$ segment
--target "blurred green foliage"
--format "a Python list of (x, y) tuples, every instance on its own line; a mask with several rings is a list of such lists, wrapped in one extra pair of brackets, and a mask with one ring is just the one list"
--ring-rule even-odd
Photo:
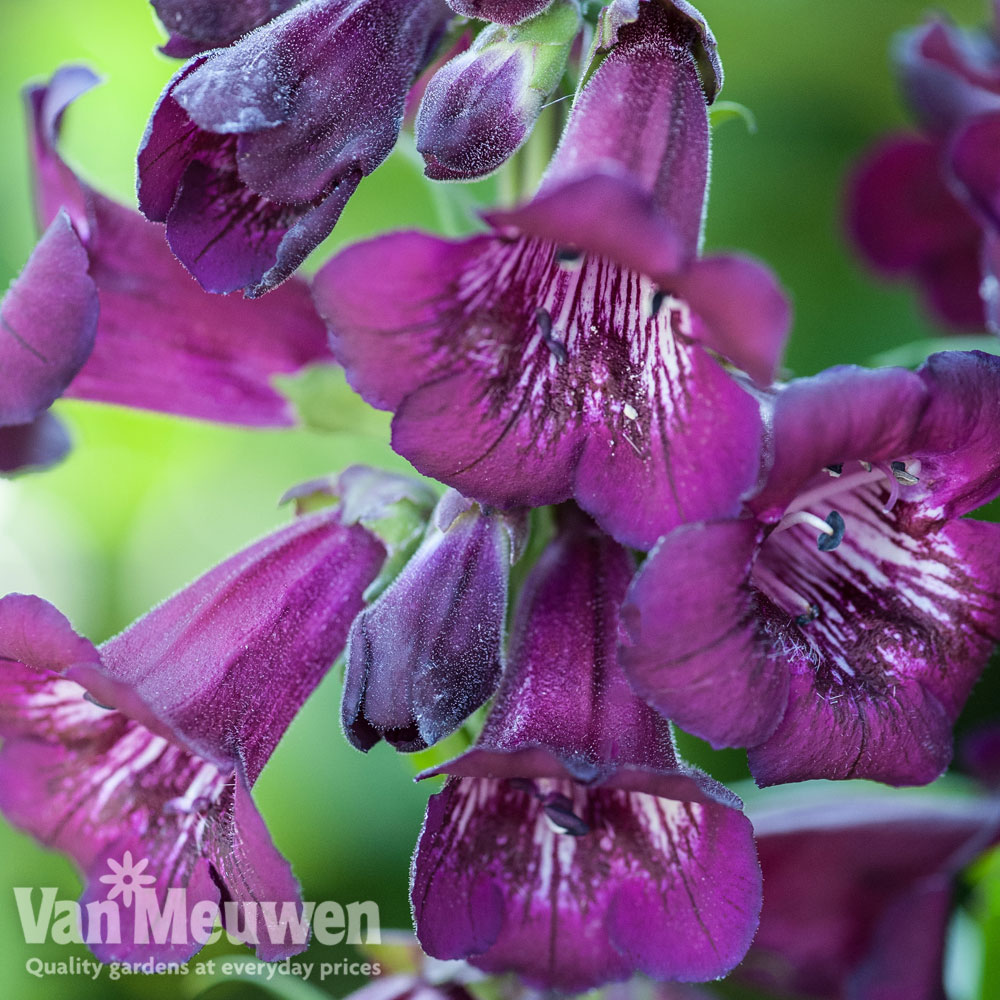
[[(748, 107), (757, 129), (718, 119), (706, 245), (749, 250), (772, 264), (793, 296), (796, 321), (787, 367), (803, 375), (837, 362), (859, 362), (938, 332), (922, 316), (910, 290), (875, 282), (851, 256), (843, 238), (840, 202), (845, 171), (873, 139), (906, 121), (887, 64), (891, 34), (919, 18), (922, 5), (911, 0), (703, 0), (702, 6), (718, 38), (726, 69), (725, 98)], [(51, 473), (0, 483), (0, 590), (40, 593), (64, 609), (80, 630), (100, 641), (224, 556), (288, 518), (275, 504), (288, 485), (360, 462), (406, 469), (388, 447), (387, 420), (367, 410), (340, 387), (335, 411), (312, 420), (313, 430), (252, 433), (72, 401), (56, 404), (77, 438), (72, 458)], [(19, 271), (35, 240), (18, 88), (68, 62), (87, 62), (107, 78), (106, 84), (79, 102), (69, 117), (65, 149), (91, 183), (132, 205), (134, 153), (151, 106), (176, 65), (154, 51), (162, 37), (145, 0), (0, 0), (4, 24), (0, 76), (0, 169), (5, 193), (0, 221), (0, 275), (4, 284)], [(411, 766), (380, 747), (366, 758), (345, 746), (338, 718), (338, 670), (334, 672), (295, 723), (257, 787), (256, 796), (280, 849), (291, 859), (309, 900), (375, 899), (382, 906), (383, 926), (408, 926), (407, 867), (428, 789), (413, 786)], [(68, 863), (0, 824), (0, 968), (10, 997), (175, 996), (182, 987), (168, 978), (89, 982), (80, 978), (34, 979), (23, 970), (28, 957), (86, 956), (86, 949), (27, 946), (22, 937), (9, 887), (57, 885), (62, 898), (75, 898), (78, 885)], [(468, 190), (425, 186), (406, 145), (364, 184), (320, 254), (369, 234), (409, 225), (458, 232), (464, 205), (492, 195), (493, 181)], [(746, 774), (741, 753), (715, 754), (684, 736), (681, 749), (723, 779)], [(984, 879), (979, 912), (989, 932), (988, 963), (997, 979), (998, 894), (995, 880)], [(986, 0), (942, 0), (954, 19), (974, 25), (987, 17)], [(298, 396), (307, 413), (316, 413), (312, 382)], [(324, 987), (342, 995), (354, 984), (340, 978)]]

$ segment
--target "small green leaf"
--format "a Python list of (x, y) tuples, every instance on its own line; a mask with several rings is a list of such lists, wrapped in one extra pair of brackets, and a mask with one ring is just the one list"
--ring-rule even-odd
[(989, 334), (981, 335), (959, 335), (918, 340), (881, 353), (871, 358), (867, 364), (874, 366), (891, 366), (916, 367), (933, 354), (942, 351), (963, 351), (980, 350), (988, 354), (1000, 355), (1000, 338)]
[(711, 127), (716, 128), (729, 121), (740, 120), (744, 123), (748, 132), (753, 136), (757, 131), (757, 121), (752, 111), (745, 105), (732, 101), (716, 101), (709, 110), (709, 116)]

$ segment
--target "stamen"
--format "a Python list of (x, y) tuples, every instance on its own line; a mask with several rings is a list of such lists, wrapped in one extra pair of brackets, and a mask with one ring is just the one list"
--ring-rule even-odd
[(906, 463), (902, 461), (893, 461), (891, 464), (891, 470), (894, 478), (900, 485), (909, 486), (917, 485), (919, 482), (919, 478), (911, 472), (907, 470)]
[(582, 250), (572, 247), (560, 247), (556, 250), (555, 257), (556, 261), (560, 264), (567, 265), (572, 265), (580, 263), (582, 261), (584, 254)]
[(843, 540), (846, 529), (845, 521), (840, 513), (835, 510), (831, 510), (826, 519), (828, 530), (819, 535), (817, 539), (817, 545), (820, 551), (827, 552), (836, 549)]
[(85, 691), (83, 696), (85, 701), (89, 702), (97, 707), (107, 711), (115, 711), (114, 707), (104, 704), (96, 699), (89, 691)]
[(825, 471), (833, 478), (839, 478), (843, 472), (843, 463), (835, 463), (825, 467)]
[(792, 611), (787, 606), (783, 609), (792, 614), (811, 614), (816, 605), (803, 597), (776, 577), (772, 571), (764, 568), (759, 561), (754, 567), (752, 573), (753, 581), (760, 585), (767, 595), (777, 602), (790, 606)]
[(564, 364), (568, 359), (568, 354), (564, 344), (552, 334), (552, 321), (551, 316), (547, 310), (539, 307), (536, 311), (536, 320), (545, 343), (559, 364)]
[(822, 485), (802, 493), (791, 502), (786, 510), (786, 516), (791, 513), (808, 508), (821, 502), (829, 497), (883, 479), (885, 474), (880, 470), (871, 469), (850, 474), (833, 482), (827, 482)]
[(808, 610), (799, 615), (795, 619), (795, 623), (800, 626), (805, 626), (816, 620), (819, 616), (820, 612), (819, 606), (814, 603), (809, 605)]
[(583, 836), (590, 832), (590, 826), (574, 813), (572, 801), (567, 797), (559, 793), (551, 793), (544, 802), (544, 811), (549, 822), (558, 833), (563, 833), (578, 837)]
[(785, 516), (774, 529), (772, 534), (776, 534), (789, 529), (797, 524), (806, 524), (825, 535), (833, 535), (835, 530), (828, 522), (813, 514), (806, 511), (796, 511)]
[(659, 313), (663, 304), (668, 296), (667, 292), (661, 289), (656, 289), (653, 293), (651, 303), (651, 315), (655, 318)]

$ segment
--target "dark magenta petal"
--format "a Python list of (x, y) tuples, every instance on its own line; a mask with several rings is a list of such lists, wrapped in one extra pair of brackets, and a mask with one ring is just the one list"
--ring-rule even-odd
[(978, 238), (946, 255), (923, 262), (916, 270), (917, 285), (928, 308), (941, 323), (956, 330), (981, 331), (988, 325), (995, 330), (1000, 328), (996, 313), (996, 299), (991, 306), (983, 276), (997, 271), (996, 265), (991, 267), (983, 263), (984, 239)]
[[(355, 619), (349, 636), (342, 714), (346, 736), (356, 747), (367, 751), (382, 737), (404, 752), (424, 749), (451, 733), (493, 694), (501, 674), (509, 572), (512, 559), (510, 528), (501, 515), (483, 513), (475, 505), (470, 504), (447, 523), (431, 525), (422, 544), (390, 587)], [(446, 497), (438, 508), (437, 521), (451, 498)]]
[(995, 233), (1000, 227), (1000, 113), (977, 118), (966, 124), (956, 133), (949, 148), (948, 165), (954, 177), (959, 183), (970, 206)]
[(757, 475), (760, 434), (758, 404), (693, 340), (693, 322), (686, 302), (657, 296), (654, 284), (594, 256), (569, 266), (557, 259), (556, 246), (539, 241), (481, 237), (455, 244), (413, 234), (401, 234), (354, 246), (327, 264), (313, 283), (318, 305), (331, 330), (331, 343), (353, 386), (372, 404), (396, 410), (393, 445), (419, 469), (482, 502), (501, 507), (544, 505), (574, 497), (620, 540), (644, 549), (683, 520), (734, 515)]
[[(412, 899), (419, 941), (430, 955), (445, 958), (466, 957), (487, 972), (515, 971), (532, 986), (576, 993), (642, 971), (658, 979), (704, 980), (723, 975), (743, 956), (754, 930), (760, 890), (749, 824), (739, 811), (722, 805), (673, 801), (645, 793), (584, 787), (567, 780), (544, 779), (528, 782), (454, 777), (430, 802), (413, 865)], [(697, 873), (711, 870), (711, 880)], [(562, 832), (575, 821), (574, 832)]]
[(153, 114), (139, 154), (139, 206), (150, 219), (166, 222), (170, 246), (208, 291), (227, 292), (240, 288), (258, 296), (282, 283), (332, 229), (356, 184), (386, 159), (397, 139), (407, 92), (450, 14), (442, 0), (425, 0), (404, 4), (391, 0), (318, 0), (292, 9), (230, 47), (216, 49), (193, 60), (171, 80)]
[(889, 275), (911, 272), (921, 264), (947, 254), (958, 248), (978, 241), (979, 230), (969, 213), (948, 189), (942, 175), (942, 149), (940, 144), (915, 135), (891, 135), (868, 153), (853, 175), (848, 198), (848, 217), (851, 234), (870, 263)]
[(481, 748), (510, 751), (526, 746), (546, 747), (575, 766), (586, 759), (594, 774), (625, 765), (668, 771), (677, 767), (667, 724), (633, 695), (618, 662), (619, 609), (635, 567), (631, 555), (570, 505), (559, 511), (560, 532), (542, 555), (522, 588), (511, 631), (509, 666), (477, 745)]
[(752, 814), (767, 891), (758, 935), (738, 975), (765, 989), (825, 998), (856, 997), (865, 1000), (896, 996), (935, 1000), (941, 996), (942, 956), (952, 875), (974, 858), (965, 853), (978, 842), (982, 851), (1000, 819), (994, 803), (943, 796), (903, 797), (887, 793), (831, 795), (831, 791), (804, 786), (790, 794), (791, 802)]
[[(687, 259), (699, 250), (708, 173), (709, 139), (707, 108), (692, 50), (697, 35), (688, 19), (655, 3), (643, 2), (636, 21), (619, 29), (617, 42), (588, 81), (576, 101), (565, 132), (540, 189), (543, 194), (569, 180), (604, 170), (631, 175), (662, 216), (669, 220)], [(629, 101), (622, 103), (622, 93), (633, 95)]]
[[(927, 783), (942, 773), (952, 756), (952, 728), (1000, 633), (1000, 525), (963, 519), (929, 531), (919, 519), (912, 530), (908, 503), (898, 503), (889, 513), (883, 510), (873, 483), (830, 498), (848, 526), (842, 542), (834, 551), (818, 551), (814, 529), (798, 525), (767, 540), (754, 568), (754, 585), (771, 603), (762, 607), (761, 620), (774, 654), (792, 674), (788, 712), (772, 736), (748, 753), (751, 770), (760, 785), (811, 778), (868, 778), (898, 785)], [(813, 607), (803, 623), (790, 595)]]
[(630, 639), (620, 652), (632, 688), (664, 715), (683, 728), (719, 746), (751, 746), (764, 741), (774, 731), (788, 706), (788, 668), (772, 655), (759, 634), (755, 602), (749, 586), (749, 573), (761, 539), (758, 524), (748, 520), (684, 526), (667, 535), (650, 555), (632, 585), (622, 613)]
[(847, 193), (848, 228), (857, 247), (872, 267), (889, 276), (913, 276), (933, 312), (946, 324), (957, 329), (982, 329), (983, 307), (980, 298), (981, 267), (979, 258), (982, 234), (969, 209), (956, 198), (945, 182), (942, 145), (911, 134), (888, 137), (870, 152), (855, 171)]
[(917, 426), (928, 401), (928, 388), (919, 375), (901, 368), (864, 369), (853, 366), (837, 366), (810, 378), (796, 379), (778, 391), (773, 403), (773, 463), (765, 486), (752, 500), (752, 508), (763, 518), (777, 520), (791, 500), (826, 466), (858, 460), (871, 462), (909, 457)]
[(943, 352), (930, 356), (917, 373), (928, 389), (929, 404), (923, 413), (907, 453), (920, 458), (919, 485), (907, 493), (907, 500), (921, 503), (928, 518), (957, 518), (992, 500), (1000, 491), (1000, 469), (996, 463), (1000, 449), (1000, 357), (977, 352)]
[(450, 7), (456, 12), (464, 16), (509, 25), (516, 24), (542, 12), (551, 4), (553, 0), (447, 0)]
[(89, 356), (97, 330), (98, 310), (97, 290), (88, 270), (87, 255), (66, 213), (61, 211), (55, 218), (37, 245), (19, 277), (14, 281), (0, 304), (0, 427), (30, 424), (62, 394)]
[(72, 67), (58, 72), (47, 87), (32, 88), (28, 95), (32, 111), (39, 212), (46, 224), (62, 203), (70, 206), (76, 231), (86, 233), (84, 242), (100, 306), (96, 340), (89, 359), (67, 390), (66, 395), (251, 426), (292, 424), (294, 417), (290, 404), (271, 386), (272, 375), (293, 372), (310, 363), (330, 359), (324, 328), (312, 306), (304, 283), (291, 282), (267, 302), (249, 305), (239, 296), (208, 296), (180, 266), (164, 242), (162, 228), (83, 185), (59, 156), (56, 143), (62, 114), (73, 98), (96, 81), (89, 71)]
[(227, 0), (150, 0), (165, 29), (169, 32), (170, 38), (163, 49), (166, 54), (185, 59), (201, 51), (229, 44), (297, 4), (300, 0), (241, 0), (237, 3)]
[(32, 471), (40, 471), (59, 463), (68, 453), (71, 446), (71, 439), (63, 423), (48, 410), (30, 423), (0, 428), (0, 475), (10, 475)]
[(551, 186), (522, 206), (507, 210), (492, 211), (486, 214), (487, 221), (498, 228), (508, 227), (571, 248), (609, 258), (632, 270), (653, 276), (673, 276), (682, 266), (686, 250), (680, 236), (634, 177), (624, 172), (604, 169)]
[(1000, 110), (1000, 64), (996, 59), (994, 42), (983, 34), (958, 28), (946, 20), (934, 18), (925, 25), (904, 34), (896, 47), (895, 58), (905, 97), (922, 124), (932, 133), (945, 134), (962, 121), (974, 116)]
[[(63, 674), (71, 667), (82, 664), (100, 665), (100, 655), (92, 643), (75, 632), (65, 616), (49, 603), (33, 595), (9, 594), (0, 601), (0, 663), (4, 664), (3, 670), (17, 672), (18, 678), (15, 688), (36, 672)], [(0, 722), (0, 735), (9, 736), (17, 719), (4, 717)], [(3, 703), (7, 706), (11, 690), (6, 687), (8, 674), (4, 673)], [(24, 666), (31, 669), (25, 673)]]
[(791, 312), (789, 302), (773, 274), (765, 265), (751, 259), (728, 255), (697, 259), (666, 287), (691, 306), (696, 336), (699, 341), (732, 362), (761, 384), (770, 384), (776, 374), (791, 325)]
[(343, 527), (335, 510), (300, 518), (219, 565), (100, 647), (105, 674), (76, 675), (102, 703), (118, 706), (123, 693), (129, 690), (156, 713), (184, 743), (209, 760), (230, 763), (241, 758), (252, 784), (301, 704), (332, 664), (345, 642), (349, 625), (362, 606), (362, 593), (381, 568), (384, 547), (361, 526)]

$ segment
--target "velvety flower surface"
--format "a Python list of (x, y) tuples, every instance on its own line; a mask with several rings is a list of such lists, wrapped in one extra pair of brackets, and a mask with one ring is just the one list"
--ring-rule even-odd
[(451, 491), (439, 503), (422, 544), (390, 587), (353, 622), (349, 638), (342, 710), (344, 730), (352, 745), (366, 751), (383, 738), (402, 751), (419, 751), (450, 734), (494, 693), (502, 670), (509, 570), (524, 534), (520, 519), (487, 512)]
[(169, 246), (208, 292), (229, 292), (239, 288), (256, 297), (281, 284), (331, 230), (361, 179), (372, 171), (391, 153), (400, 128), (407, 91), (433, 48), (450, 12), (441, 0), (315, 0), (294, 8), (233, 45), (197, 57), (183, 67), (167, 87), (153, 113), (138, 158), (140, 207), (149, 219), (166, 223)]
[[(691, 48), (698, 35), (690, 21), (657, 4), (643, 3), (636, 20), (621, 27), (616, 45), (594, 73), (577, 102), (558, 152), (538, 196), (524, 208), (489, 216), (495, 232), (455, 243), (411, 232), (391, 235), (349, 248), (324, 267), (313, 284), (317, 302), (331, 330), (331, 343), (353, 386), (373, 405), (394, 411), (393, 446), (419, 469), (483, 503), (502, 508), (545, 505), (573, 497), (621, 542), (648, 548), (660, 534), (687, 518), (733, 514), (756, 478), (761, 430), (757, 403), (707, 349), (716, 351), (764, 382), (772, 375), (788, 326), (788, 305), (763, 267), (738, 257), (697, 257), (709, 156), (707, 111)], [(624, 92), (640, 95), (623, 108), (618, 96)]]
[(5, 473), (48, 466), (61, 459), (70, 445), (57, 420), (45, 411), (65, 391), (92, 351), (98, 323), (98, 294), (88, 270), (87, 256), (67, 214), (60, 210), (44, 234), (25, 267), (0, 302), (0, 465)]
[(848, 198), (848, 225), (862, 253), (875, 268), (888, 276), (912, 276), (932, 311), (943, 323), (958, 329), (1000, 329), (1000, 148), (997, 141), (1000, 136), (1000, 24), (994, 28), (994, 36), (959, 29), (948, 21), (934, 17), (923, 27), (904, 34), (896, 48), (896, 62), (904, 93), (926, 136), (900, 134), (887, 138), (868, 154), (853, 178)]
[(764, 810), (751, 810), (766, 890), (759, 931), (738, 977), (782, 994), (861, 1000), (939, 1000), (943, 995), (943, 965), (948, 923), (960, 871), (1000, 837), (1000, 808), (995, 801), (942, 795), (916, 797), (850, 793), (840, 796), (804, 786), (803, 793)]
[[(158, 907), (163, 912), (170, 888), (186, 888), (186, 917), (198, 903), (236, 902), (296, 906), (301, 896), (289, 866), (274, 847), (249, 791), (291, 720), (342, 649), (350, 622), (362, 606), (362, 593), (380, 569), (385, 549), (362, 526), (345, 524), (335, 510), (300, 519), (233, 556), (98, 648), (76, 633), (56, 608), (36, 597), (14, 594), (0, 600), (0, 806), (9, 821), (76, 860), (85, 877), (84, 903), (110, 898), (106, 875), (110, 862), (145, 860)], [(142, 945), (135, 910), (124, 901), (120, 939), (91, 944), (101, 960), (142, 961), (151, 954), (182, 962), (201, 946), (198, 940)], [(305, 942), (272, 937), (267, 908), (262, 905), (237, 929), (255, 943), (260, 957), (271, 960), (303, 950)]]
[(49, 464), (64, 454), (69, 440), (46, 410), (60, 394), (189, 416), (254, 426), (290, 425), (295, 421), (291, 405), (270, 385), (273, 374), (294, 372), (310, 362), (331, 361), (322, 326), (303, 283), (291, 282), (267, 303), (250, 305), (239, 296), (219, 299), (203, 292), (174, 258), (162, 240), (162, 229), (83, 184), (57, 153), (57, 140), (64, 113), (69, 104), (98, 81), (82, 66), (60, 69), (47, 86), (28, 90), (39, 219), (48, 229), (2, 303), (3, 334), (0, 338), (0, 437), (5, 438), (3, 471)]
[(630, 680), (639, 693), (680, 725), (719, 746), (748, 746), (751, 770), (760, 785), (812, 778), (866, 777), (894, 784), (929, 783), (946, 768), (952, 753), (951, 728), (1000, 634), (1000, 526), (962, 517), (1000, 492), (1000, 360), (983, 353), (934, 354), (920, 370), (837, 368), (779, 389), (773, 403), (774, 458), (767, 482), (750, 504), (754, 516), (685, 526), (664, 537), (635, 580), (624, 613), (630, 640), (622, 654)]
[(455, 12), (468, 17), (491, 21), (495, 23), (510, 25), (518, 23), (541, 13), (552, 4), (553, 0), (447, 0), (448, 4)]
[(581, 24), (578, 0), (557, 0), (545, 15), (519, 27), (490, 26), (480, 32), (470, 47), (440, 67), (426, 86), (415, 123), (416, 147), (425, 160), (427, 176), (438, 180), (466, 180), (484, 176), (499, 168), (527, 140), (547, 98), (558, 85), (566, 69), (570, 49)]
[(162, 50), (165, 54), (179, 58), (187, 58), (200, 52), (229, 44), (297, 4), (298, 0), (184, 0), (150, 0), (164, 28), (170, 33), (170, 38)]
[(642, 971), (657, 979), (705, 980), (726, 974), (742, 957), (755, 931), (761, 888), (750, 828), (737, 799), (705, 775), (677, 763), (668, 724), (633, 696), (616, 661), (618, 609), (634, 567), (628, 553), (572, 511), (564, 512), (563, 527), (528, 578), (515, 619), (509, 667), (480, 739), (472, 750), (435, 771), (451, 775), (443, 790), (431, 799), (413, 863), (412, 899), (418, 938), (430, 956), (465, 959), (488, 972), (515, 971), (530, 985), (567, 992), (580, 991)]

